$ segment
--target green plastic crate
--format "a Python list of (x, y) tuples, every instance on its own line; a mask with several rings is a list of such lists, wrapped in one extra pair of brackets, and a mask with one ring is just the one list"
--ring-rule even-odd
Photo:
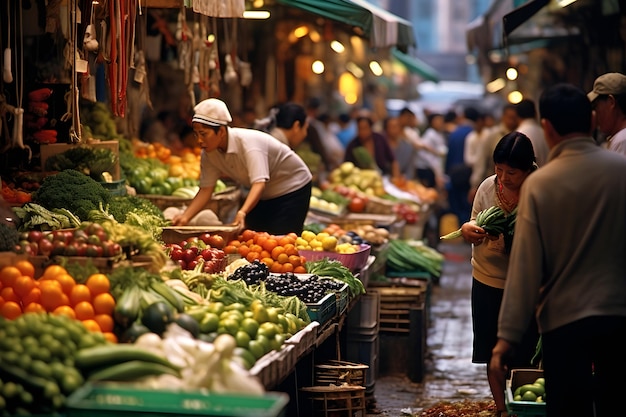
[(132, 417), (195, 416), (248, 417), (284, 417), (285, 409), (289, 401), (288, 394), (269, 391), (262, 396), (248, 396), (232, 394), (212, 394), (193, 391), (146, 390), (120, 386), (122, 384), (86, 384), (68, 398), (65, 413), (66, 417), (111, 417), (128, 416)]
[(312, 322), (313, 321), (318, 321), (321, 325), (325, 323), (334, 317), (336, 312), (337, 306), (337, 302), (335, 293), (329, 293), (317, 303), (306, 303), (307, 311)]
[(536, 369), (513, 369), (511, 372), (511, 378), (506, 381), (505, 401), (509, 414), (519, 417), (546, 417), (546, 404), (526, 401), (513, 401), (513, 393), (516, 388), (525, 384), (531, 384), (538, 378), (543, 376), (543, 371)]

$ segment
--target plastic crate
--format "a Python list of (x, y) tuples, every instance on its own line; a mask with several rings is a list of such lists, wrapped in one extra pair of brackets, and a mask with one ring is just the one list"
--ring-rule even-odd
[(345, 313), (349, 304), (349, 296), (350, 290), (348, 284), (344, 284), (340, 290), (335, 293), (336, 297), (336, 315), (339, 316)]
[(347, 385), (345, 386), (314, 386), (301, 388), (301, 391), (307, 393), (311, 402), (311, 409), (314, 417), (366, 417), (365, 388), (361, 386)]
[(538, 378), (543, 376), (543, 371), (538, 369), (513, 369), (511, 372), (511, 377), (506, 382), (505, 401), (509, 415), (520, 417), (546, 417), (546, 404), (526, 401), (513, 401), (513, 393), (517, 387), (526, 384), (532, 384)]
[(336, 297), (334, 293), (329, 293), (317, 303), (306, 303), (307, 311), (312, 321), (316, 321), (321, 324), (324, 324), (335, 316), (337, 306)]
[(373, 291), (362, 295), (348, 314), (347, 323), (349, 331), (363, 329), (368, 329), (377, 328), (379, 323), (380, 296), (378, 292)]
[(359, 251), (349, 254), (325, 251), (299, 250), (299, 255), (304, 256), (307, 261), (316, 261), (324, 258), (328, 258), (332, 260), (336, 260), (340, 262), (353, 273), (362, 269), (367, 263), (371, 248), (369, 244), (362, 244)]
[(375, 291), (379, 293), (380, 297), (379, 323), (381, 332), (390, 332), (409, 333), (411, 325), (411, 320), (410, 316), (411, 310), (424, 310), (425, 306), (427, 289), (422, 287), (378, 287)]
[(207, 394), (195, 391), (146, 390), (120, 386), (120, 384), (86, 384), (68, 397), (65, 413), (66, 417), (116, 417), (120, 415), (127, 416), (155, 417), (166, 416), (203, 416), (244, 417), (254, 416), (259, 417), (282, 417), (289, 400), (288, 394), (275, 392), (268, 392), (261, 396), (249, 396), (230, 394)]

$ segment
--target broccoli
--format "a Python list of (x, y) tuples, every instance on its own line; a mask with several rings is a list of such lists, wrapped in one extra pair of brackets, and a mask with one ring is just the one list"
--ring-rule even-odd
[(19, 233), (15, 227), (12, 227), (4, 223), (0, 223), (0, 252), (5, 251), (13, 251), (18, 243), (19, 241)]
[(134, 196), (130, 196), (113, 196), (109, 205), (108, 211), (117, 221), (122, 223), (127, 221), (127, 215), (132, 212), (141, 215), (149, 215), (164, 222), (166, 221), (161, 210), (153, 203), (149, 200), (142, 197)]
[(82, 221), (88, 220), (89, 211), (98, 209), (101, 203), (104, 206), (108, 205), (112, 198), (110, 193), (99, 183), (88, 176), (72, 169), (66, 169), (54, 175), (46, 177), (41, 184), (40, 188), (33, 194), (32, 201), (50, 210), (55, 209), (64, 208), (75, 214)]

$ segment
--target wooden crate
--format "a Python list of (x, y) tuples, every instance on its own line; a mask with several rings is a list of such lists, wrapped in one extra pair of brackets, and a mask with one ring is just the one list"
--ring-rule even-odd
[(41, 164), (42, 171), (45, 171), (45, 164), (48, 158), (50, 157), (66, 151), (75, 146), (86, 145), (96, 148), (103, 148), (111, 150), (118, 158), (118, 160), (114, 168), (110, 173), (115, 181), (121, 180), (121, 172), (119, 163), (119, 143), (116, 139), (110, 141), (94, 141), (87, 143), (70, 144), (66, 143), (47, 144), (43, 144), (40, 146)]
[(315, 386), (302, 388), (301, 390), (308, 395), (312, 405), (313, 416), (334, 417), (366, 417), (365, 387), (345, 385), (346, 386)]
[(374, 291), (378, 292), (380, 296), (379, 323), (381, 332), (386, 332), (409, 333), (411, 326), (411, 311), (417, 309), (424, 310), (426, 298), (426, 289), (421, 287), (377, 287)]

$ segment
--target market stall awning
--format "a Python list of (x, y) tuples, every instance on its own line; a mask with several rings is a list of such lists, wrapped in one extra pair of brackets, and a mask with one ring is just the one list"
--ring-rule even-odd
[(409, 71), (420, 76), (424, 79), (429, 81), (438, 82), (440, 81), (437, 71), (432, 67), (426, 63), (416, 57), (411, 56), (402, 52), (396, 48), (392, 48), (391, 51), (392, 56), (405, 66)]
[(383, 47), (396, 46), (404, 48), (417, 46), (411, 22), (370, 3), (365, 0), (277, 0), (280, 4), (301, 9), (327, 18), (361, 28), (368, 38), (372, 47)]

